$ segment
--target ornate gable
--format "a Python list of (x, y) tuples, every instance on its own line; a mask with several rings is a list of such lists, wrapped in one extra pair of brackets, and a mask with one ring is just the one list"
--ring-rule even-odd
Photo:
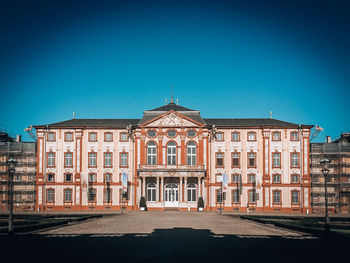
[(182, 127), (180, 126), (190, 127), (197, 126), (201, 126), (201, 124), (187, 117), (172, 111), (167, 112), (167, 113), (160, 116), (143, 124), (142, 126), (149, 126), (153, 127), (160, 126), (165, 127), (167, 126), (172, 127), (177, 126)]

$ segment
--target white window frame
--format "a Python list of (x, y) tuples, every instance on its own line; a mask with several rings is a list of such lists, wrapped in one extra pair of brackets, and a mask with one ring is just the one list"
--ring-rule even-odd
[(64, 189), (64, 202), (72, 202), (72, 189), (68, 188), (69, 189)]
[(121, 153), (120, 156), (120, 166), (127, 167), (128, 165), (128, 154), (126, 153)]
[(176, 149), (176, 143), (173, 141), (172, 141), (168, 143), (167, 148), (167, 164), (170, 165), (176, 165), (176, 156), (177, 158)]
[(187, 198), (189, 202), (195, 202), (197, 200), (196, 195), (197, 191), (196, 188), (196, 184), (192, 183), (188, 183), (187, 186)]
[(53, 152), (49, 152), (47, 156), (47, 166), (50, 167), (54, 167), (55, 165), (55, 154)]
[(155, 202), (156, 200), (156, 195), (157, 193), (156, 188), (156, 184), (154, 183), (148, 183), (147, 186), (147, 201), (150, 202)]
[(66, 152), (65, 155), (65, 166), (68, 167), (72, 167), (73, 165), (73, 153), (71, 152)]
[(280, 167), (281, 153), (272, 153), (273, 165), (273, 167)]
[(89, 153), (89, 166), (97, 166), (97, 154), (96, 152), (93, 152)]
[(156, 165), (156, 163), (157, 157), (156, 159), (157, 151), (157, 147), (155, 142), (152, 141), (147, 144), (147, 164), (150, 165)]
[(110, 152), (105, 152), (104, 155), (104, 159), (105, 157), (104, 162), (104, 166), (107, 167), (111, 167), (112, 165), (112, 153)]
[(196, 165), (196, 146), (195, 142), (192, 141), (187, 144), (187, 164), (190, 165)]

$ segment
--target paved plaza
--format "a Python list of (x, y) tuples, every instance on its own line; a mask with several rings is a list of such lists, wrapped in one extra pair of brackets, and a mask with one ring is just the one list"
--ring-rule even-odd
[(105, 217), (66, 226), (28, 234), (19, 234), (11, 236), (0, 235), (0, 245), (2, 249), (1, 262), (61, 262), (178, 262), (182, 263), (187, 262), (277, 262), (337, 262), (348, 256), (345, 248), (350, 245), (349, 239), (328, 239), (311, 235), (257, 223), (227, 214), (222, 215), (212, 212), (195, 212), (163, 211), (161, 212), (128, 212), (124, 215), (112, 214), (106, 214)]

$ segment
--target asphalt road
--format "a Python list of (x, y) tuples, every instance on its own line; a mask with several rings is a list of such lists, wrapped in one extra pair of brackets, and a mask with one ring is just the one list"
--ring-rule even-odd
[(328, 239), (315, 237), (307, 234), (293, 232), (240, 219), (229, 216), (221, 216), (213, 213), (158, 212), (136, 213), (131, 213), (121, 216), (107, 216), (101, 219), (34, 234), (16, 235), (10, 236), (4, 235), (0, 236), (1, 262), (127, 262), (263, 262), (335, 262), (348, 258), (349, 239)]

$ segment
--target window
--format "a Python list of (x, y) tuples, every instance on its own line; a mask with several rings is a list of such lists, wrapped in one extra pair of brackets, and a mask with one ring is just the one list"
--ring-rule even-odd
[(223, 167), (224, 165), (224, 154), (222, 153), (216, 153), (216, 167)]
[(147, 201), (156, 201), (156, 185), (153, 183), (149, 183), (147, 186)]
[(299, 175), (292, 175), (292, 183), (299, 183)]
[(239, 183), (240, 181), (240, 175), (239, 174), (235, 174), (233, 175), (232, 176), (232, 183)]
[(192, 183), (190, 183), (189, 185), (188, 183), (187, 190), (187, 195), (188, 201), (196, 201), (196, 185)]
[(187, 145), (187, 164), (190, 165), (196, 165), (196, 146), (195, 142), (189, 142)]
[(216, 140), (219, 141), (223, 141), (224, 139), (224, 133), (220, 132), (217, 132), (216, 135)]
[(54, 202), (54, 189), (47, 189), (47, 202)]
[(150, 165), (155, 165), (156, 163), (156, 154), (157, 150), (156, 143), (152, 141), (148, 143), (147, 148), (147, 164)]
[(72, 200), (72, 190), (70, 189), (65, 189), (64, 192), (64, 201), (67, 202), (71, 202)]
[(292, 204), (299, 204), (299, 191), (292, 191)]
[(190, 130), (187, 132), (187, 136), (190, 137), (194, 137), (196, 134), (195, 130)]
[(172, 137), (171, 138), (176, 136), (176, 131), (174, 130), (169, 130), (167, 133), (168, 137)]
[(256, 165), (256, 160), (255, 162), (256, 154), (254, 153), (249, 153), (248, 156), (248, 167), (255, 167)]
[(239, 141), (240, 138), (238, 137), (240, 137), (239, 134), (240, 136), (239, 132), (233, 132), (232, 135), (232, 141)]
[(112, 181), (112, 174), (108, 173), (106, 173), (105, 176), (105, 182), (108, 183)]
[(64, 162), (65, 167), (72, 167), (73, 154), (69, 152), (67, 153), (65, 153), (65, 162), (64, 160), (65, 164)]
[(292, 153), (291, 156), (291, 166), (294, 167), (299, 167), (299, 153)]
[(232, 203), (239, 203), (239, 199), (240, 195), (239, 194), (239, 190), (233, 190), (232, 193)]
[(298, 141), (299, 139), (299, 133), (297, 132), (291, 132), (291, 139), (290, 137), (291, 141)]
[(88, 191), (88, 201), (91, 202), (95, 202), (96, 198), (96, 189), (92, 188), (89, 188)]
[(125, 141), (123, 142), (128, 141), (128, 138), (127, 133), (120, 133), (120, 141)]
[(112, 198), (111, 194), (111, 190), (110, 188), (106, 188), (104, 194), (104, 202), (109, 203), (111, 202), (111, 196)]
[(221, 192), (221, 190), (217, 190), (216, 192), (217, 196), (217, 203), (222, 203), (224, 199), (225, 201), (226, 199), (226, 192)]
[(96, 142), (97, 140), (97, 133), (93, 132), (89, 133), (89, 141), (92, 142)]
[(70, 142), (68, 141), (73, 141), (73, 133), (71, 132), (66, 132), (65, 135), (65, 141)]
[(215, 177), (216, 181), (217, 182), (222, 182), (223, 178), (223, 176), (220, 172), (218, 175), (217, 173)]
[(48, 153), (47, 156), (47, 166), (50, 167), (54, 167), (55, 165), (55, 154), (53, 153)]
[(280, 141), (281, 139), (281, 133), (279, 132), (273, 132), (272, 135), (272, 140), (275, 141)]
[(89, 174), (88, 175), (88, 181), (89, 183), (94, 182), (98, 181), (97, 180), (96, 175), (97, 174), (91, 173)]
[(92, 167), (96, 167), (97, 165), (97, 153), (91, 152), (93, 153), (89, 153), (89, 166)]
[(274, 175), (273, 176), (273, 183), (281, 183), (281, 176), (276, 174)]
[(108, 152), (104, 153), (104, 166), (107, 167), (111, 167), (112, 165), (112, 153)]
[(69, 174), (65, 174), (65, 182), (72, 182), (72, 174), (68, 173)]
[(47, 182), (54, 182), (54, 174), (48, 174), (47, 177)]
[(254, 132), (249, 132), (248, 135), (248, 141), (256, 141), (256, 133)]
[(121, 153), (120, 156), (120, 166), (125, 167), (129, 166), (128, 165), (128, 154), (126, 153)]
[(232, 167), (239, 167), (240, 165), (240, 153), (232, 153)]
[(167, 164), (170, 165), (175, 165), (176, 163), (176, 143), (172, 141), (168, 143), (167, 150)]
[(278, 168), (281, 167), (280, 164), (280, 160), (281, 156), (280, 153), (275, 153), (271, 154), (273, 155), (273, 166), (274, 168)]
[(21, 181), (21, 174), (18, 174), (18, 173), (14, 175), (14, 181)]
[(21, 201), (22, 197), (21, 199), (21, 194), (16, 193), (15, 196), (15, 202), (17, 202), (17, 203)]
[(104, 141), (107, 142), (112, 142), (113, 140), (113, 134), (110, 132), (106, 132), (104, 135)]
[(249, 175), (248, 176), (248, 183), (255, 183), (256, 179), (256, 175), (255, 174), (251, 174)]
[(47, 141), (55, 141), (56, 140), (55, 137), (55, 132), (48, 132), (47, 135)]
[(276, 203), (281, 203), (281, 192), (279, 191), (273, 191), (273, 202)]
[(249, 203), (255, 203), (257, 199), (257, 195), (255, 190), (252, 190), (248, 191), (248, 199)]
[(147, 133), (148, 136), (152, 138), (156, 136), (156, 131), (154, 130), (149, 130)]

